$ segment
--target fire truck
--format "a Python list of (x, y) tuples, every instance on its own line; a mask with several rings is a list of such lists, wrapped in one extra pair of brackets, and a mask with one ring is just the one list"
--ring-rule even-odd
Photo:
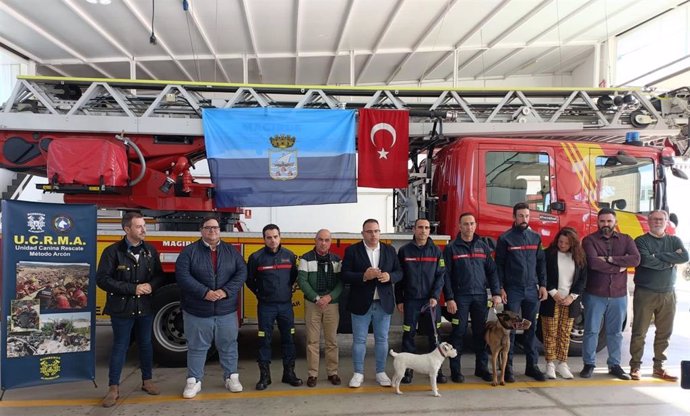
[[(548, 245), (561, 226), (573, 226), (582, 237), (596, 229), (596, 212), (604, 206), (618, 210), (619, 230), (635, 237), (647, 231), (646, 213), (654, 209), (668, 210), (666, 175), (685, 176), (673, 166), (675, 157), (687, 153), (687, 95), (683, 89), (656, 96), (634, 89), (475, 89), (258, 85), (21, 76), (0, 114), (0, 167), (12, 171), (11, 183), (3, 198), (16, 195), (33, 175), (46, 179), (37, 186), (45, 192), (63, 194), (65, 203), (89, 203), (111, 210), (139, 210), (152, 220), (155, 229), (146, 236), (160, 253), (168, 284), (155, 293), (154, 345), (158, 362), (163, 365), (183, 365), (186, 349), (173, 264), (182, 248), (198, 238), (198, 219), (211, 212), (221, 216), (224, 239), (235, 245), (245, 258), (264, 245), (260, 234), (243, 232), (244, 207), (218, 209), (214, 204), (213, 182), (193, 175), (192, 168), (206, 158), (201, 118), (204, 108), (277, 107), (332, 109), (357, 108), (407, 109), (410, 113), (409, 187), (393, 190), (393, 222), (397, 233), (384, 235), (381, 239), (397, 246), (410, 238), (408, 231), (417, 217), (429, 218), (442, 245), (457, 234), (459, 213), (474, 212), (478, 221), (477, 232), (491, 243), (512, 224), (512, 205), (526, 201), (532, 210), (531, 225)], [(299, 255), (313, 248), (313, 233), (283, 233), (283, 244)], [(79, 172), (59, 162), (59, 155), (65, 151), (81, 155), (94, 169)], [(245, 323), (256, 322), (256, 299), (245, 288), (239, 313)], [(120, 229), (113, 224), (98, 231), (98, 254), (107, 246), (123, 237)], [(346, 247), (360, 240), (357, 232), (334, 234), (334, 251), (342, 255)], [(120, 178), (105, 177), (97, 171), (103, 162), (122, 165)], [(294, 302), (296, 317), (303, 317), (303, 298), (298, 292)], [(583, 323), (576, 323), (572, 343), (581, 343)], [(99, 291), (97, 315), (101, 317), (105, 294)]]

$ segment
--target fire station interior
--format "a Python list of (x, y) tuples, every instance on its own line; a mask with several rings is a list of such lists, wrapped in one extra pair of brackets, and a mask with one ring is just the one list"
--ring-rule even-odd
[[(73, 381), (38, 379), (32, 386), (2, 390), (0, 415), (124, 415), (145, 414), (340, 415), (451, 414), (490, 415), (547, 413), (553, 415), (690, 415), (690, 267), (675, 265), (675, 323), (665, 355), (665, 370), (679, 379), (675, 381), (654, 377), (655, 327), (653, 320), (646, 335), (640, 380), (621, 380), (608, 372), (606, 336), (599, 337), (593, 376), (581, 378), (584, 323), (577, 321), (571, 334), (568, 363), (575, 377), (539, 381), (525, 375), (524, 337), (519, 330), (514, 342), (514, 382), (496, 386), (474, 375), (474, 353), (470, 331), (464, 338), (461, 367), (465, 382), (453, 382), (448, 358), (441, 367), (449, 381), (438, 384), (439, 397), (434, 397), (429, 377), (416, 371), (410, 384), (401, 384), (402, 395), (376, 381), (374, 334), (369, 329), (362, 387), (348, 387), (354, 372), (351, 314), (343, 302), (340, 306), (338, 386), (327, 380), (324, 338), (320, 344), (320, 370), (315, 386), (307, 386), (308, 371), (304, 293), (296, 287), (292, 299), (295, 318), (296, 375), (306, 383), (297, 387), (282, 382), (281, 339), (276, 326), (272, 341), (271, 384), (259, 391), (257, 300), (247, 287), (241, 290), (238, 371), (242, 392), (228, 392), (216, 351), (209, 352), (201, 391), (190, 399), (182, 398), (187, 377), (186, 350), (174, 264), (184, 246), (200, 238), (198, 221), (209, 212), (221, 212), (221, 237), (231, 240), (245, 258), (263, 246), (261, 227), (272, 222), (280, 226), (284, 245), (301, 255), (313, 248), (315, 232), (324, 228), (334, 231), (332, 250), (342, 256), (346, 246), (362, 240), (362, 221), (377, 218), (382, 239), (398, 249), (410, 240), (416, 218), (429, 218), (434, 242), (445, 247), (461, 232), (457, 219), (463, 206), (477, 207), (478, 232), (497, 237), (512, 224), (512, 205), (525, 201), (532, 214), (530, 226), (549, 245), (560, 226), (572, 226), (584, 233), (597, 232), (596, 210), (607, 207), (618, 213), (620, 229), (641, 235), (649, 230), (645, 217), (655, 209), (669, 212), (669, 231), (690, 250), (689, 138), (690, 102), (690, 1), (673, 0), (0, 0), (0, 192), (3, 200), (70, 204), (95, 204), (98, 209), (98, 252), (123, 237), (120, 222), (124, 209), (142, 211), (147, 221), (147, 239), (159, 249), (167, 285), (159, 294), (154, 325), (153, 380), (161, 390), (159, 396), (143, 392), (136, 340), (128, 350), (115, 405), (103, 408), (113, 337), (109, 316), (103, 314), (104, 292), (94, 301), (95, 330), (88, 343), (95, 356), (95, 379)], [(408, 186), (399, 188), (356, 187), (357, 203), (295, 206), (246, 206), (216, 211), (213, 180), (203, 140), (202, 113), (209, 108), (317, 108), (325, 111), (377, 109), (406, 110), (409, 114)], [(97, 176), (91, 183), (64, 183), (48, 155), (62, 146), (88, 160), (125, 146), (123, 176), (109, 185)], [(1, 320), (0, 326), (21, 327), (33, 335), (4, 338), (6, 356), (52, 354), (38, 322), (38, 310), (26, 305)], [(73, 303), (75, 281), (52, 293), (42, 282), (48, 277), (38, 275), (17, 285), (17, 295), (52, 304), (60, 294)], [(629, 373), (635, 269), (629, 269), (620, 366)], [(402, 351), (403, 315), (396, 309), (392, 313), (388, 350)], [(441, 302), (438, 341), (450, 341), (453, 318)], [(429, 350), (427, 335), (434, 327), (422, 321), (415, 342), (419, 353)], [(87, 138), (101, 140), (102, 146), (84, 149), (68, 141)], [(539, 367), (546, 372), (542, 337), (538, 334)], [(386, 372), (392, 378), (395, 372), (393, 356), (387, 355)], [(489, 320), (495, 320), (500, 307), (487, 307)], [(488, 246), (495, 248), (496, 238), (487, 237)]]

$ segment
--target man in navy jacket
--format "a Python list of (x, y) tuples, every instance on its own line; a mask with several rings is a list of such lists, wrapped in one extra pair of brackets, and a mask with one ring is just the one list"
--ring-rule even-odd
[(388, 335), (391, 316), (395, 307), (393, 284), (401, 280), (402, 272), (395, 249), (389, 245), (379, 242), (380, 230), (378, 220), (368, 219), (364, 222), (362, 231), (363, 241), (346, 248), (341, 275), (344, 283), (350, 285), (350, 293), (348, 301), (348, 308), (351, 313), (353, 338), (353, 358), (354, 374), (349, 384), (352, 388), (360, 387), (363, 380), (366, 343), (369, 325), (373, 324), (375, 340), (376, 380), (381, 386), (391, 386), (391, 381), (385, 372), (386, 359), (388, 354)]
[(492, 292), (494, 304), (501, 304), (500, 289), (495, 263), (492, 257), (492, 251), (488, 244), (475, 233), (477, 225), (475, 217), (470, 213), (462, 213), (460, 217), (460, 231), (455, 239), (446, 246), (444, 253), (446, 268), (446, 281), (444, 292), (448, 312), (453, 314), (451, 341), (459, 354), (450, 360), (452, 382), (464, 383), (464, 377), (461, 371), (461, 355), (463, 347), (463, 340), (468, 326), (468, 317), (472, 318), (472, 332), (475, 355), (475, 375), (486, 381), (492, 381), (492, 375), (488, 370), (488, 357), (484, 335), (488, 311), (487, 304), (487, 288)]
[[(430, 222), (426, 219), (417, 219), (415, 222), (413, 239), (399, 249), (398, 256), (403, 272), (403, 278), (399, 284), (395, 285), (395, 293), (398, 310), (403, 313), (403, 331), (402, 352), (416, 353), (415, 338), (417, 325), (421, 309), (426, 306), (436, 307), (444, 284), (445, 269), (441, 249), (437, 247), (429, 236), (430, 232)], [(428, 335), (430, 352), (438, 346), (434, 331), (429, 331)], [(401, 383), (411, 383), (413, 375), (413, 370), (407, 369)], [(440, 368), (437, 377), (437, 382), (446, 384), (447, 380)], [(440, 325), (440, 313), (435, 313), (434, 325)]]
[[(521, 312), (523, 317), (531, 322), (531, 326), (524, 334), (524, 343), (526, 359), (526, 375), (538, 381), (545, 381), (545, 377), (537, 365), (538, 359), (538, 353), (536, 345), (536, 321), (541, 301), (546, 300), (548, 296), (546, 289), (546, 277), (545, 254), (542, 248), (540, 235), (529, 228), (530, 209), (526, 203), (518, 203), (513, 208), (514, 225), (500, 236), (497, 243), (495, 258), (500, 282), (502, 287), (501, 293), (506, 309), (517, 313)], [(514, 345), (514, 330), (511, 334), (511, 342), (508, 363), (506, 369), (505, 382), (515, 382), (512, 365)]]
[(240, 383), (237, 368), (238, 355), (237, 338), (239, 327), (237, 313), (238, 301), (242, 287), (247, 277), (247, 269), (243, 258), (233, 246), (220, 239), (220, 224), (218, 218), (211, 216), (203, 219), (200, 227), (201, 238), (183, 249), (176, 262), (176, 280), (181, 290), (181, 306), (183, 311), (184, 329), (188, 347), (187, 358), (187, 367), (188, 377), (182, 397), (189, 399), (195, 397), (200, 390), (208, 350), (213, 340), (219, 353), (220, 363), (224, 371), (225, 387), (232, 392), (241, 392), (243, 388)]
[(258, 363), (260, 371), (260, 378), (256, 385), (256, 390), (264, 390), (271, 382), (270, 372), (271, 342), (274, 325), (276, 321), (281, 335), (281, 343), (283, 366), (283, 373), (282, 382), (296, 387), (301, 386), (303, 382), (295, 375), (294, 370), (296, 354), (293, 337), (294, 331), (294, 314), (292, 304), (292, 297), (293, 287), (298, 277), (297, 259), (295, 254), (280, 245), (281, 238), (279, 226), (273, 224), (268, 224), (263, 229), (263, 236), (265, 247), (251, 254), (248, 261), (248, 272), (247, 287), (257, 296), (258, 304), (259, 336), (260, 340)]

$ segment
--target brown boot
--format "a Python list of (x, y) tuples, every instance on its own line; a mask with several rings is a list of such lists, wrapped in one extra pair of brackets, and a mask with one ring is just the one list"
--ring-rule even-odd
[(151, 379), (147, 379), (149, 380), (143, 380), (142, 388), (141, 389), (146, 392), (150, 395), (158, 395), (160, 394), (160, 390), (157, 386)]
[(102, 402), (102, 406), (107, 408), (111, 407), (115, 405), (117, 400), (119, 397), (119, 386), (117, 385), (111, 385), (110, 384), (108, 393), (107, 393)]

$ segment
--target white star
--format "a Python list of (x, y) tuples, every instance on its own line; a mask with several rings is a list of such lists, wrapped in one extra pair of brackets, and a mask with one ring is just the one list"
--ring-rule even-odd
[(379, 152), (378, 150), (379, 155), (379, 159), (387, 159), (387, 155), (390, 153), (386, 151), (382, 148)]

